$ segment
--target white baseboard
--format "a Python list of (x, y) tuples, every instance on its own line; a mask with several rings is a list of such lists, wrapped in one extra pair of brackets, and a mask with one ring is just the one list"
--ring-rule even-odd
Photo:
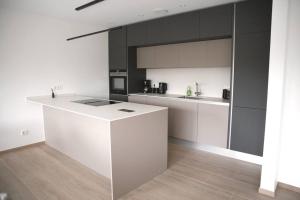
[(205, 151), (223, 156), (232, 158), (248, 162), (255, 164), (262, 165), (262, 161), (263, 159), (262, 157), (249, 154), (235, 151), (218, 147), (206, 145), (201, 145), (196, 143), (183, 140), (172, 137), (169, 137), (169, 142), (186, 146), (192, 148), (200, 150)]
[(260, 188), (259, 189), (258, 193), (259, 191), (259, 193), (267, 196), (272, 197), (274, 198), (275, 196), (275, 190), (274, 192), (272, 191), (267, 190)]

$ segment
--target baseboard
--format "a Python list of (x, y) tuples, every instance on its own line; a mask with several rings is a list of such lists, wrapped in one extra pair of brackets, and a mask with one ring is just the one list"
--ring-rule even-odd
[(215, 154), (231, 158), (247, 162), (259, 165), (262, 165), (262, 157), (254, 155), (244, 153), (235, 151), (232, 150), (219, 147), (207, 145), (202, 145), (192, 142), (175, 138), (173, 137), (169, 137), (169, 142), (174, 144), (178, 144), (191, 148), (204, 151)]
[(279, 187), (290, 190), (296, 192), (300, 194), (300, 188), (298, 187), (297, 187), (287, 184), (280, 182), (278, 183), (278, 187)]
[(275, 192), (267, 190), (260, 188), (259, 189), (258, 193), (259, 191), (259, 193), (267, 196), (272, 197), (274, 198), (275, 196)]
[(0, 155), (3, 154), (10, 152), (16, 151), (22, 149), (30, 148), (31, 147), (40, 145), (45, 144), (45, 141), (40, 142), (34, 143), (27, 145), (18, 147), (2, 151), (0, 151)]

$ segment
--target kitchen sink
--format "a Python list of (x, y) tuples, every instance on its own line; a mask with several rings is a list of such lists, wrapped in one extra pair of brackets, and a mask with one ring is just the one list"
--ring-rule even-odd
[(181, 96), (177, 98), (187, 99), (200, 100), (204, 98), (202, 97), (188, 96)]

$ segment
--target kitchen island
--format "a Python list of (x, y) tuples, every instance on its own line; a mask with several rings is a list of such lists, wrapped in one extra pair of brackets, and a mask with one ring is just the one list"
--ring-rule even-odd
[[(168, 113), (168, 108), (163, 107), (124, 102), (110, 102), (105, 100), (93, 99), (89, 97), (74, 95), (62, 95), (53, 99), (49, 96), (29, 97), (28, 101), (42, 105), (43, 109), (44, 118), (45, 138), (46, 144), (65, 154), (107, 178), (111, 193), (111, 199), (117, 199), (163, 172), (167, 167)], [(98, 100), (109, 104), (99, 106), (91, 101)]]

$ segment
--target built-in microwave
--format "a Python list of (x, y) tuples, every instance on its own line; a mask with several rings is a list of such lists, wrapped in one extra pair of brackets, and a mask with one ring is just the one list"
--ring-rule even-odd
[(110, 93), (113, 94), (122, 94), (126, 95), (127, 93), (127, 73), (126, 71), (116, 70), (114, 71), (110, 71)]

